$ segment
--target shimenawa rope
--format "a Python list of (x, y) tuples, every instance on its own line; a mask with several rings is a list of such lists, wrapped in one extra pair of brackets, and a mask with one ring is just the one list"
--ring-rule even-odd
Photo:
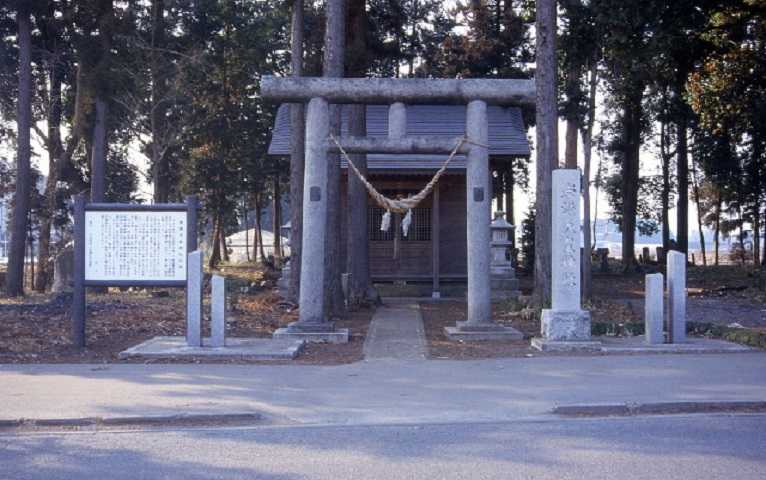
[(434, 175), (422, 190), (413, 196), (401, 199), (392, 199), (385, 196), (376, 190), (358, 169), (334, 135), (330, 135), (330, 137), (336, 145), (350, 167), (365, 187), (369, 194), (381, 208), (386, 210), (381, 223), (381, 231), (388, 231), (390, 224), (390, 216), (391, 212), (398, 213), (407, 213), (402, 223), (403, 232), (406, 237), (411, 221), (411, 210), (415, 207), (430, 194), (439, 179), (446, 170), (448, 166), (463, 144), (469, 143), (484, 147), (488, 146), (470, 140), (464, 136), (459, 139), (452, 151), (441, 167)]

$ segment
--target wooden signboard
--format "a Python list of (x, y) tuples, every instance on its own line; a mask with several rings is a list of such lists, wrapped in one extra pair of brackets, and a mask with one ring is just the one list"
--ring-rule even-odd
[(83, 195), (75, 197), (74, 214), (75, 251), (74, 268), (74, 294), (72, 312), (72, 340), (75, 346), (85, 346), (85, 287), (97, 286), (185, 287), (187, 276), (187, 253), (197, 249), (197, 197), (187, 197), (186, 203), (141, 205), (137, 204), (87, 203)]

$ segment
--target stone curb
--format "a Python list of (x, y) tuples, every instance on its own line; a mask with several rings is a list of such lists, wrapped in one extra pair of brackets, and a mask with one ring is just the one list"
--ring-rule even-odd
[(231, 414), (205, 414), (150, 416), (65, 418), (59, 419), (0, 419), (0, 430), (31, 429), (40, 429), (66, 427), (133, 427), (192, 426), (225, 425), (249, 425), (265, 423), (265, 417), (258, 413), (233, 413)]
[(698, 413), (766, 413), (766, 401), (738, 402), (676, 402), (633, 404), (587, 405), (556, 406), (552, 411), (553, 414), (566, 417), (599, 417), (622, 416), (687, 414)]

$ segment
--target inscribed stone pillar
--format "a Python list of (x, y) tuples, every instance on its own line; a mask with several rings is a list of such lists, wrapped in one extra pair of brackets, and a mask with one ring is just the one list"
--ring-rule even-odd
[(542, 314), (541, 329), (542, 339), (533, 339), (533, 346), (542, 350), (553, 350), (590, 349), (597, 348), (599, 344), (591, 341), (590, 312), (581, 309), (581, 274), (580, 269), (581, 259), (580, 250), (581, 246), (580, 199), (581, 175), (579, 169), (557, 169), (552, 173), (552, 308), (543, 310)]
[(645, 276), (645, 339), (647, 344), (660, 344), (664, 343), (663, 329), (664, 319), (664, 310), (663, 306), (664, 302), (664, 279), (660, 272), (655, 274), (649, 274)]
[(226, 298), (225, 281), (224, 277), (217, 275), (212, 275), (211, 284), (211, 347), (225, 347), (225, 342), (226, 306)]
[(552, 189), (553, 194), (552, 205), (552, 311), (580, 311), (580, 279), (580, 207), (580, 172), (576, 169), (560, 169), (553, 172)]
[(202, 286), (203, 280), (202, 253), (199, 249), (188, 254), (187, 267), (186, 309), (187, 331), (186, 337), (188, 346), (202, 346), (201, 328), (202, 310)]
[(306, 136), (302, 243), (301, 274), (299, 302), (299, 321), (290, 325), (290, 330), (325, 329), (330, 325), (324, 320), (324, 297), (323, 290), (325, 271), (324, 265), (327, 210), (327, 157), (326, 144), (329, 133), (329, 112), (327, 100), (313, 97), (308, 104), (306, 123)]
[(487, 104), (483, 101), (474, 100), (467, 105), (466, 120), (466, 132), (468, 139), (476, 143), (471, 143), (466, 166), (467, 198), (467, 272), (468, 276), (467, 297), (467, 324), (491, 324), (490, 279), (490, 219), (491, 215), (490, 204), (489, 174), (488, 139)]
[(686, 255), (681, 252), (671, 250), (666, 254), (667, 264), (669, 311), (669, 337), (670, 343), (681, 343), (686, 342)]

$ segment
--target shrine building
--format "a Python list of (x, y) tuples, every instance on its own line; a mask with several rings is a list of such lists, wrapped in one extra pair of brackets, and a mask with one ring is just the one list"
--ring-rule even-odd
[[(406, 237), (401, 227), (403, 215), (393, 214), (389, 231), (380, 231), (384, 210), (372, 201), (368, 201), (368, 229), (370, 274), (373, 282), (381, 283), (398, 281), (432, 283), (435, 292), (439, 292), (439, 285), (445, 283), (465, 283), (467, 275), (466, 198), (465, 155), (456, 155), (429, 196), (412, 211), (412, 221)], [(367, 154), (368, 181), (386, 197), (409, 196), (420, 191), (447, 159), (447, 155), (397, 154)], [(490, 171), (494, 178), (508, 173), (514, 160), (531, 155), (520, 107), (487, 106)], [(406, 135), (450, 139), (464, 135), (466, 130), (466, 105), (408, 105), (407, 110)], [(288, 104), (279, 106), (268, 154), (274, 156), (290, 156), (291, 130)], [(388, 105), (367, 105), (367, 136), (385, 138), (388, 132)], [(342, 172), (341, 185), (341, 258), (346, 258), (348, 164), (340, 155)], [(343, 108), (342, 135), (348, 135), (349, 109)], [(502, 198), (502, 192), (496, 192), (492, 196)], [(505, 210), (500, 203), (498, 209)]]

